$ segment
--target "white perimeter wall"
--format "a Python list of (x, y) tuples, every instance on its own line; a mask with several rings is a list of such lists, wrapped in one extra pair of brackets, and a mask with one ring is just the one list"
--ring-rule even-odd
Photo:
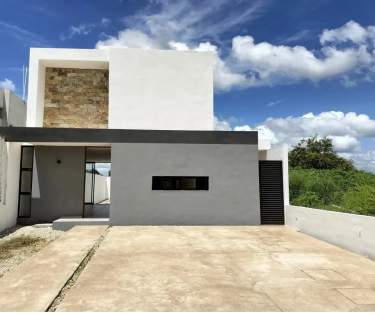
[(375, 260), (375, 217), (351, 214), (309, 208), (290, 205), (286, 207), (285, 213), (286, 225), (290, 226), (305, 233), (325, 241), (352, 251), (369, 257)]
[[(94, 202), (97, 203), (101, 202), (105, 200), (110, 199), (110, 177), (103, 176), (99, 175), (95, 175), (95, 185), (94, 198), (95, 196)], [(85, 198), (86, 200), (90, 199), (91, 195), (91, 174), (86, 173), (85, 192)]]
[(7, 175), (6, 202), (0, 202), (0, 232), (4, 230), (15, 226), (17, 221), (18, 205), (19, 176), (19, 173), (21, 148), (20, 144), (16, 143), (6, 143), (8, 156), (7, 157), (8, 162)]

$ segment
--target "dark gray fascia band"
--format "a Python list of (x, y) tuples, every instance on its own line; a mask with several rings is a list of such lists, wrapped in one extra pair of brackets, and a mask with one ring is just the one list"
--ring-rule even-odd
[(258, 144), (258, 133), (255, 131), (203, 131), (177, 130), (144, 130), (122, 129), (97, 129), (65, 128), (45, 128), (23, 127), (0, 127), (0, 136), (4, 138), (6, 142), (41, 142), (92, 143), (170, 143), (193, 144), (241, 144), (254, 145)]

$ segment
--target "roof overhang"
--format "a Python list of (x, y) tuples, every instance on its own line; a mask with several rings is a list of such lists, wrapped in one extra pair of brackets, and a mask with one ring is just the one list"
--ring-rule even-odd
[(179, 130), (146, 130), (124, 129), (97, 129), (65, 128), (46, 128), (24, 127), (0, 127), (0, 136), (4, 138), (6, 142), (35, 143), (42, 144), (53, 143), (65, 144), (68, 143), (84, 143), (88, 144), (97, 143), (105, 144), (120, 143), (165, 143), (188, 144), (233, 144), (254, 145), (258, 145), (258, 132), (254, 131), (201, 131)]

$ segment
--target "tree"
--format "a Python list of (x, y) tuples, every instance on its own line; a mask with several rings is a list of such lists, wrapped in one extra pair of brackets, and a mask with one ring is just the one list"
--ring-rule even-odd
[(292, 149), (289, 154), (289, 163), (290, 167), (295, 168), (312, 169), (333, 169), (352, 170), (354, 169), (353, 162), (338, 156), (333, 147), (332, 140), (327, 138), (318, 139), (315, 135), (314, 137), (303, 139)]

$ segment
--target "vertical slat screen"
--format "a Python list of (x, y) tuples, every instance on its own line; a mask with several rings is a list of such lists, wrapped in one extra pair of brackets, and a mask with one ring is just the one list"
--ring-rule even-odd
[(260, 204), (261, 220), (261, 224), (284, 224), (285, 221), (284, 216), (283, 182), (282, 161), (264, 160), (259, 162), (259, 170), (260, 192)]

